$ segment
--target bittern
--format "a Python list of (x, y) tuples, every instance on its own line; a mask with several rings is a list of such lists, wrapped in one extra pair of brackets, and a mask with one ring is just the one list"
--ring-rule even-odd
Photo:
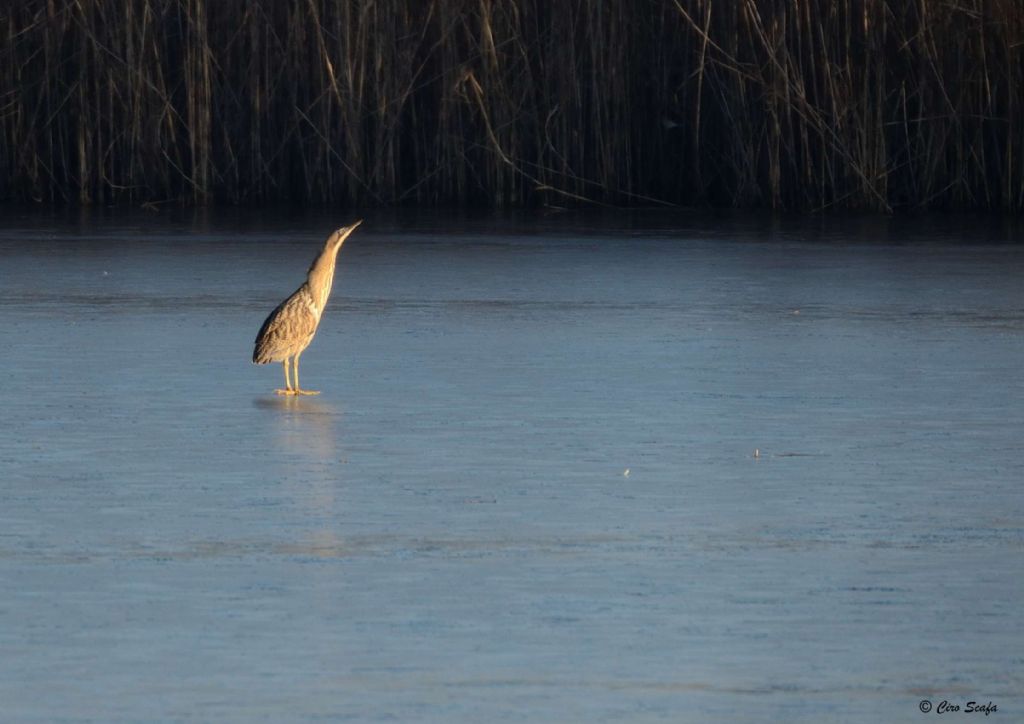
[[(352, 232), (361, 224), (360, 220), (331, 234), (308, 270), (307, 279), (298, 289), (271, 312), (264, 322), (256, 338), (252, 363), (263, 364), (274, 362), (283, 362), (286, 388), (274, 390), (278, 395), (314, 395), (320, 392), (303, 390), (299, 387), (299, 357), (313, 339), (332, 288), (337, 255), (342, 245)], [(291, 359), (294, 378), (294, 387), (290, 374)]]

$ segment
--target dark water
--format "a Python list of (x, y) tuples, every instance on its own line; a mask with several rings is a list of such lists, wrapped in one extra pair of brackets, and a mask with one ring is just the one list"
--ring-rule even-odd
[(8, 720), (329, 719), (416, 721), (926, 721), (918, 702), (994, 703), (1002, 722), (1024, 719), (1024, 495), (1024, 250), (999, 223), (948, 219), (773, 222), (669, 215), (369, 218), (341, 252), (333, 298), (302, 364), (302, 386), (323, 391), (316, 398), (278, 399), (282, 368), (250, 365), (252, 339), (268, 311), (297, 285), (323, 236), (350, 218), (243, 215), (216, 218), (112, 215), (73, 219), (6, 213), (0, 232), (0, 361), (4, 376), (0, 444), (0, 709)]

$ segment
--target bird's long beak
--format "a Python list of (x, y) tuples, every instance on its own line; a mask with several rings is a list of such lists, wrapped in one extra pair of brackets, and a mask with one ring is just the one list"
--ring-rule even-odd
[(331, 235), (330, 241), (330, 245), (336, 252), (348, 237), (362, 222), (361, 219), (348, 226), (340, 228)]

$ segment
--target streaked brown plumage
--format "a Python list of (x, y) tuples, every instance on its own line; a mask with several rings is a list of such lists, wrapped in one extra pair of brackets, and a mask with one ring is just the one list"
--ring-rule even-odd
[[(298, 371), (299, 357), (313, 339), (332, 287), (337, 254), (344, 242), (361, 222), (360, 220), (349, 226), (338, 229), (330, 235), (320, 253), (310, 266), (306, 281), (271, 313), (264, 322), (256, 338), (252, 362), (259, 364), (283, 362), (287, 388), (276, 390), (277, 394), (296, 395), (319, 394), (315, 392), (302, 390), (299, 386)], [(294, 387), (289, 374), (289, 363), (294, 357)]]

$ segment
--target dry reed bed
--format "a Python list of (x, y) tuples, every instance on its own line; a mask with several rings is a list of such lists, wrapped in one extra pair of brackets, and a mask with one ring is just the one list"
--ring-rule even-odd
[(1024, 208), (1024, 4), (1017, 0), (182, 0), (23, 0), (0, 9), (0, 198), (83, 203), (150, 202), (192, 203), (288, 201), (357, 204), (702, 203), (796, 209), (930, 207), (1017, 210)]

